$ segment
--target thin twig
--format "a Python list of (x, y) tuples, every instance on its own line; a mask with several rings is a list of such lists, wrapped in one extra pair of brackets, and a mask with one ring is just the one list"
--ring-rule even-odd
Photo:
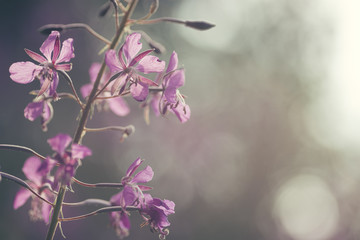
[[(99, 214), (100, 213), (104, 213), (118, 211), (122, 211), (123, 209), (122, 207), (118, 206), (113, 206), (111, 207), (107, 207), (101, 208), (95, 211), (91, 212), (87, 214), (82, 215), (74, 217), (64, 218), (60, 218), (58, 219), (60, 222), (69, 221), (79, 220), (82, 219)], [(139, 210), (138, 208), (134, 207), (128, 207), (127, 206), (126, 211), (135, 211)]]
[(30, 153), (31, 153), (36, 156), (42, 159), (46, 159), (47, 158), (43, 156), (32, 149), (31, 149), (27, 147), (17, 145), (5, 144), (0, 144), (0, 149), (6, 149), (10, 150), (19, 151)]
[(80, 202), (72, 203), (63, 202), (63, 205), (72, 206), (77, 206), (92, 205), (96, 205), (111, 206), (111, 203), (108, 201), (101, 199), (87, 199), (85, 200)]
[(40, 28), (39, 29), (40, 32), (45, 33), (50, 33), (52, 29), (53, 30), (57, 30), (60, 31), (70, 29), (78, 28), (82, 28), (86, 30), (91, 34), (100, 40), (104, 42), (108, 45), (112, 44), (111, 43), (111, 41), (110, 41), (98, 33), (94, 30), (88, 25), (83, 23), (73, 23), (69, 24), (49, 24), (45, 25)]
[(75, 96), (76, 100), (82, 109), (84, 109), (84, 105), (80, 99), (76, 91), (72, 81), (70, 77), (66, 72), (61, 70), (61, 71), (58, 72), (61, 73), (69, 84), (70, 85), (73, 92)]
[(86, 187), (95, 188), (99, 187), (108, 188), (122, 188), (123, 186), (122, 184), (118, 183), (98, 183), (92, 184), (83, 182), (75, 178), (73, 178), (74, 182), (78, 184)]
[(47, 203), (52, 206), (54, 206), (55, 205), (44, 198), (40, 195), (34, 190), (23, 180), (10, 174), (4, 173), (5, 172), (0, 172), (0, 174), (2, 177), (12, 181), (18, 184), (27, 189), (36, 196), (43, 201)]

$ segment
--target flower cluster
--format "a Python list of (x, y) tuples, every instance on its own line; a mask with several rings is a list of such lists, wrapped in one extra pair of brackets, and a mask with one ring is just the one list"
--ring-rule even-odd
[[(24, 117), (31, 121), (40, 118), (43, 131), (47, 130), (48, 125), (54, 115), (53, 103), (64, 98), (74, 99), (80, 108), (78, 125), (73, 138), (66, 134), (61, 133), (47, 140), (54, 153), (46, 157), (27, 147), (8, 144), (0, 144), (0, 149), (9, 149), (27, 152), (33, 155), (25, 161), (22, 169), (27, 181), (0, 171), (0, 182), (4, 177), (23, 186), (16, 195), (13, 204), (14, 209), (21, 207), (31, 198), (30, 218), (34, 220), (43, 220), (49, 227), (46, 239), (53, 239), (58, 227), (61, 231), (61, 222), (78, 220), (101, 213), (109, 213), (111, 224), (120, 238), (128, 237), (131, 226), (129, 213), (136, 210), (144, 220), (143, 226), (148, 225), (151, 231), (159, 233), (160, 238), (164, 239), (169, 233), (169, 225), (168, 216), (175, 213), (175, 203), (169, 200), (156, 198), (149, 194), (150, 187), (145, 185), (155, 176), (152, 169), (149, 165), (137, 172), (143, 160), (138, 158), (130, 165), (120, 183), (85, 183), (75, 178), (76, 172), (85, 157), (92, 155), (92, 150), (81, 144), (84, 137), (88, 132), (98, 132), (106, 130), (123, 131), (122, 140), (135, 131), (134, 126), (109, 126), (94, 128), (89, 128), (87, 124), (93, 113), (94, 105), (101, 109), (108, 109), (121, 118), (131, 113), (126, 97), (136, 100), (144, 110), (145, 121), (149, 124), (149, 112), (151, 108), (156, 116), (172, 113), (183, 123), (189, 120), (191, 112), (180, 89), (185, 83), (185, 70), (178, 66), (178, 57), (175, 51), (171, 54), (168, 64), (152, 54), (161, 52), (162, 44), (157, 44), (145, 33), (132, 32), (131, 27), (137, 24), (149, 24), (161, 21), (168, 21), (201, 30), (209, 29), (214, 26), (205, 22), (184, 21), (168, 18), (149, 19), (158, 9), (159, 1), (152, 1), (148, 14), (144, 17), (136, 20), (131, 17), (138, 2), (137, 0), (127, 0), (125, 1), (109, 1), (101, 12), (102, 17), (113, 5), (116, 30), (111, 42), (84, 23), (60, 24), (50, 24), (42, 27), (40, 31), (49, 35), (40, 47), (40, 54), (25, 48), (26, 53), (35, 63), (27, 61), (13, 63), (9, 69), (11, 79), (16, 83), (27, 84), (37, 79), (40, 84), (39, 89), (29, 93), (37, 96), (24, 108)], [(81, 100), (71, 78), (68, 73), (72, 68), (71, 59), (75, 57), (72, 37), (60, 42), (60, 32), (72, 28), (83, 28), (105, 44), (106, 51), (102, 63), (93, 63), (89, 69), (90, 83), (84, 85), (80, 88)], [(72, 189), (73, 181), (84, 187), (107, 187), (122, 188), (119, 192), (107, 200), (93, 198), (73, 203), (63, 202), (67, 191)], [(64, 217), (61, 210), (67, 205), (81, 206), (91, 204), (101, 204), (102, 208), (80, 216)], [(72, 92), (57, 92), (58, 85), (64, 79), (70, 85)], [(155, 49), (142, 50), (141, 36)], [(124, 33), (128, 33), (123, 44), (119, 43)]]
[[(156, 116), (164, 115), (169, 111), (175, 114), (182, 123), (186, 122), (190, 117), (190, 108), (185, 102), (184, 96), (179, 92), (179, 88), (185, 84), (185, 76), (184, 69), (178, 69), (178, 57), (176, 52), (173, 52), (170, 58), (168, 66), (165, 71), (165, 62), (154, 56), (150, 55), (153, 49), (147, 50), (139, 53), (142, 47), (141, 38), (141, 34), (137, 33), (132, 33), (126, 37), (125, 42), (117, 53), (114, 49), (106, 52), (105, 60), (110, 72), (106, 72), (102, 77), (99, 88), (100, 91), (98, 103), (104, 101), (117, 116), (126, 116), (130, 111), (128, 106), (121, 96), (130, 93), (136, 101), (143, 102), (142, 106), (147, 108), (151, 106)], [(81, 92), (84, 98), (88, 97), (100, 68), (100, 63), (94, 63), (89, 70), (91, 83), (85, 85), (81, 88)], [(149, 78), (143, 76), (150, 73), (158, 73), (154, 81)]]
[[(45, 199), (52, 202), (55, 198), (55, 194), (51, 190), (51, 186), (53, 183), (53, 178), (49, 174), (51, 170), (52, 166), (50, 166), (46, 163), (41, 161), (39, 157), (32, 156), (26, 160), (22, 169), (24, 173), (28, 180), (28, 184), (41, 196)], [(35, 197), (32, 197), (31, 206), (29, 213), (31, 219), (36, 221), (37, 220), (42, 220), (48, 224), (51, 207), (52, 206)], [(28, 189), (22, 188), (17, 192), (13, 205), (14, 209), (17, 209), (23, 205), (29, 199), (32, 194)]]
[(118, 212), (112, 212), (110, 215), (110, 221), (116, 232), (119, 237), (123, 238), (129, 235), (130, 226), (129, 213), (127, 210), (128, 207), (133, 208), (137, 208), (144, 219), (146, 224), (149, 224), (153, 231), (159, 232), (160, 236), (164, 236), (168, 235), (168, 230), (166, 229), (170, 224), (167, 219), (168, 215), (175, 213), (174, 209), (175, 205), (174, 202), (167, 200), (161, 200), (157, 198), (152, 198), (150, 194), (142, 192), (150, 190), (152, 188), (141, 184), (143, 184), (152, 180), (154, 173), (151, 167), (148, 166), (134, 175), (134, 173), (143, 161), (139, 157), (131, 164), (126, 173), (126, 176), (122, 178), (121, 182), (123, 186), (123, 190), (111, 197), (110, 202), (113, 206), (119, 206), (123, 209)]
[[(72, 140), (71, 137), (65, 134), (58, 134), (58, 135), (48, 140), (48, 143), (55, 152), (54, 156), (48, 156), (43, 161), (38, 157), (33, 156), (26, 160), (22, 169), (25, 175), (28, 179), (29, 186), (44, 198), (49, 201), (53, 201), (55, 196), (54, 192), (58, 187), (60, 183), (64, 184), (70, 187), (70, 184), (80, 160), (85, 157), (91, 155), (91, 150), (82, 145), (72, 144), (71, 151), (67, 150), (66, 149)], [(42, 201), (38, 198), (33, 197), (30, 211), (29, 213), (32, 220), (43, 220), (48, 223), (51, 205)], [(21, 207), (27, 200), (31, 196), (31, 192), (23, 187), (17, 194), (14, 201), (14, 209)], [(50, 175), (55, 166), (57, 168), (54, 176)]]

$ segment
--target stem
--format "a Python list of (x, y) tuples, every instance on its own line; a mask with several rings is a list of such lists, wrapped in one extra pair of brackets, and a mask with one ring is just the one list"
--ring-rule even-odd
[(86, 199), (86, 200), (79, 202), (73, 203), (69, 203), (63, 202), (63, 205), (72, 206), (72, 207), (75, 206), (93, 205), (100, 205), (107, 206), (105, 207), (111, 206), (110, 202), (102, 199)]
[(52, 206), (54, 205), (46, 199), (44, 198), (40, 195), (34, 190), (23, 180), (10, 174), (4, 173), (5, 172), (0, 172), (0, 176), (2, 176), (2, 177), (12, 181), (16, 183), (17, 183), (23, 187), (27, 189), (36, 196), (43, 201)]
[(58, 220), (59, 214), (61, 211), (63, 201), (65, 196), (66, 190), (66, 185), (61, 185), (58, 195), (56, 199), (55, 207), (54, 208), (52, 217), (50, 225), (48, 231), (47, 235), (46, 240), (52, 240), (55, 234), (58, 224)]
[[(81, 118), (74, 137), (73, 143), (77, 144), (81, 143), (85, 126), (90, 112), (93, 101), (100, 83), (100, 81), (104, 72), (106, 64), (104, 59), (94, 84), (93, 88), (91, 92), (84, 108), (82, 112)], [(56, 201), (51, 221), (47, 235), (46, 240), (52, 240), (55, 234), (58, 225), (59, 219), (59, 214), (61, 211), (63, 201), (65, 196), (66, 190), (66, 185), (61, 185)], [(119, 27), (116, 32), (115, 36), (110, 45), (109, 49), (115, 49), (116, 45), (124, 31), (126, 24), (128, 20), (131, 16), (139, 0), (132, 0), (128, 10), (123, 17)]]
[(128, 132), (129, 135), (135, 131), (135, 129), (133, 125), (129, 125), (125, 127), (119, 126), (111, 126), (99, 128), (85, 128), (83, 129), (87, 132), (97, 132), (109, 130), (113, 130), (117, 131)]
[[(101, 208), (95, 211), (91, 212), (87, 214), (82, 215), (74, 217), (66, 218), (62, 218), (58, 220), (60, 221), (71, 221), (83, 219), (88, 217), (96, 215), (100, 213), (105, 213), (107, 212), (120, 211), (124, 209), (120, 206), (113, 206), (111, 207), (107, 207)], [(139, 209), (135, 207), (127, 207), (126, 210), (129, 211), (136, 211)]]
[(83, 28), (89, 32), (91, 34), (100, 40), (106, 43), (106, 44), (110, 44), (111, 42), (107, 39), (105, 38), (94, 30), (88, 25), (83, 23), (74, 23), (70, 24), (48, 24), (43, 26), (38, 30), (41, 32), (46, 32), (50, 30), (57, 30), (61, 31), (67, 29), (79, 28)]
[(31, 153), (36, 156), (42, 159), (46, 159), (46, 157), (45, 157), (31, 149), (27, 147), (17, 145), (5, 144), (0, 144), (0, 149), (7, 149), (17, 151), (19, 151)]
[(73, 178), (74, 182), (76, 182), (76, 183), (85, 187), (94, 188), (100, 187), (111, 188), (122, 188), (123, 186), (122, 184), (118, 183), (98, 183), (92, 184), (83, 182), (75, 178)]
[(64, 71), (57, 71), (62, 75), (63, 75), (66, 80), (69, 84), (70, 85), (73, 92), (76, 100), (82, 109), (83, 109), (83, 105), (84, 105), (81, 101), (76, 91), (72, 81), (69, 75)]

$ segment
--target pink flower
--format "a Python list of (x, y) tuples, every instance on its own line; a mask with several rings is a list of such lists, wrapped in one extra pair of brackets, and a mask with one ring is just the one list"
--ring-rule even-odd
[(74, 58), (73, 39), (70, 38), (64, 41), (60, 51), (60, 33), (56, 31), (52, 31), (39, 49), (44, 56), (27, 49), (24, 50), (33, 60), (39, 63), (39, 66), (31, 62), (17, 62), (12, 64), (9, 69), (11, 79), (17, 83), (26, 84), (32, 82), (37, 77), (42, 85), (40, 90), (38, 96), (42, 95), (49, 88), (49, 96), (56, 96), (56, 90), (59, 78), (56, 70), (70, 71), (72, 67), (71, 63), (63, 63), (65, 62), (69, 62), (71, 58)]
[(117, 54), (116, 54), (115, 50), (110, 50), (106, 52), (105, 60), (112, 74), (120, 73), (120, 75), (115, 79), (110, 92), (114, 95), (121, 93), (125, 88), (128, 82), (130, 82), (130, 91), (133, 97), (138, 101), (144, 101), (149, 93), (149, 86), (157, 86), (157, 83), (137, 73), (140, 72), (145, 74), (162, 72), (165, 67), (165, 62), (158, 59), (156, 56), (147, 55), (154, 50), (148, 50), (138, 54), (138, 53), (142, 47), (142, 43), (140, 42), (141, 34), (137, 33), (134, 33), (127, 36), (126, 41)]
[(146, 186), (142, 185), (138, 185), (138, 183), (146, 183), (150, 181), (153, 177), (154, 173), (150, 166), (148, 166), (144, 169), (140, 171), (133, 177), (135, 170), (140, 166), (143, 161), (139, 157), (131, 164), (126, 173), (126, 176), (122, 178), (121, 182), (124, 188), (117, 194), (111, 197), (110, 202), (113, 206), (121, 206), (122, 210), (118, 212), (112, 212), (110, 215), (111, 225), (115, 228), (117, 235), (121, 238), (125, 237), (129, 235), (130, 225), (130, 221), (128, 216), (128, 212), (126, 211), (126, 207), (131, 206), (139, 206), (139, 204), (143, 198), (143, 191), (151, 190), (151, 187)]
[(126, 212), (122, 211), (117, 211), (119, 212), (111, 212), (110, 215), (110, 222), (112, 226), (115, 230), (117, 236), (121, 239), (125, 238), (125, 237), (129, 236), (130, 227), (131, 227), (130, 221), (129, 217)]
[(168, 66), (165, 72), (161, 74), (159, 74), (157, 78), (161, 80), (162, 78), (163, 93), (154, 93), (150, 101), (150, 104), (156, 116), (163, 115), (169, 110), (177, 116), (181, 123), (184, 123), (189, 120), (191, 112), (190, 111), (190, 107), (186, 104), (183, 96), (178, 89), (185, 84), (185, 76), (184, 69), (177, 69), (178, 65), (178, 60), (177, 53), (174, 51), (171, 56), (169, 62)]
[(72, 139), (69, 135), (65, 134), (59, 134), (52, 138), (48, 139), (48, 142), (51, 147), (56, 153), (54, 157), (48, 157), (47, 160), (56, 160), (59, 164), (58, 169), (56, 170), (54, 182), (54, 188), (55, 190), (60, 182), (63, 184), (70, 186), (71, 181), (79, 164), (79, 159), (81, 159), (92, 154), (91, 150), (85, 146), (77, 144), (71, 144), (71, 151), (67, 150), (66, 149), (70, 143), (71, 143)]
[(154, 198), (149, 194), (144, 194), (144, 203), (141, 204), (141, 208), (140, 213), (152, 230), (160, 233), (160, 236), (164, 237), (170, 234), (166, 227), (170, 226), (170, 222), (168, 220), (168, 215), (175, 213), (174, 209), (176, 204), (172, 201), (166, 199), (162, 200), (158, 198)]
[(47, 125), (51, 120), (53, 116), (54, 113), (52, 105), (50, 100), (41, 100), (43, 101), (29, 103), (24, 110), (24, 117), (33, 122), (36, 118), (41, 117), (41, 123), (43, 131), (47, 131)]
[[(44, 187), (47, 184), (51, 184), (52, 182), (48, 175), (51, 170), (53, 166), (41, 161), (38, 157), (33, 156), (27, 159), (24, 164), (22, 170), (27, 178), (29, 179), (28, 183), (32, 189), (36, 190), (43, 198), (53, 202), (54, 199), (54, 195), (48, 188)], [(33, 197), (31, 203), (31, 208), (29, 212), (30, 218), (33, 220), (42, 220), (48, 224), (51, 207), (49, 204), (44, 202), (40, 199), (36, 197)], [(18, 191), (15, 197), (13, 205), (14, 209), (17, 209), (25, 204), (28, 199), (33, 195), (29, 190), (23, 188)]]
[[(127, 115), (130, 111), (130, 110), (126, 102), (122, 97), (118, 96), (119, 97), (107, 99), (102, 101), (97, 99), (97, 103), (105, 102), (105, 107), (108, 105), (112, 112), (119, 116), (123, 116)], [(85, 98), (89, 95), (91, 91), (96, 78), (101, 66), (99, 63), (93, 63), (90, 68), (89, 71), (90, 79), (91, 83), (82, 86), (80, 90), (83, 97)], [(102, 88), (109, 80), (111, 76), (111, 75), (107, 70), (103, 75), (100, 82), (99, 88), (102, 89)], [(111, 95), (110, 93), (111, 85), (110, 83), (109, 86), (104, 90), (102, 94), (99, 95), (102, 97), (110, 97)]]

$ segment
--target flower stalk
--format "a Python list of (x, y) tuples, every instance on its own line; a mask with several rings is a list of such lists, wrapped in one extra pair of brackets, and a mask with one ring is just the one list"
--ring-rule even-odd
[[(104, 72), (106, 64), (104, 59), (91, 92), (84, 108), (76, 131), (74, 137), (73, 143), (77, 144), (81, 143), (84, 131), (94, 99), (102, 76)], [(66, 190), (66, 185), (62, 184), (59, 191), (56, 201), (52, 217), (48, 231), (46, 239), (48, 240), (52, 240), (55, 234), (59, 221), (59, 215), (61, 211), (63, 201), (65, 196)], [(126, 24), (128, 20), (131, 16), (139, 0), (134, 0), (130, 3), (128, 11), (125, 14), (115, 35), (108, 49), (114, 49), (116, 46), (120, 38), (124, 31)]]

